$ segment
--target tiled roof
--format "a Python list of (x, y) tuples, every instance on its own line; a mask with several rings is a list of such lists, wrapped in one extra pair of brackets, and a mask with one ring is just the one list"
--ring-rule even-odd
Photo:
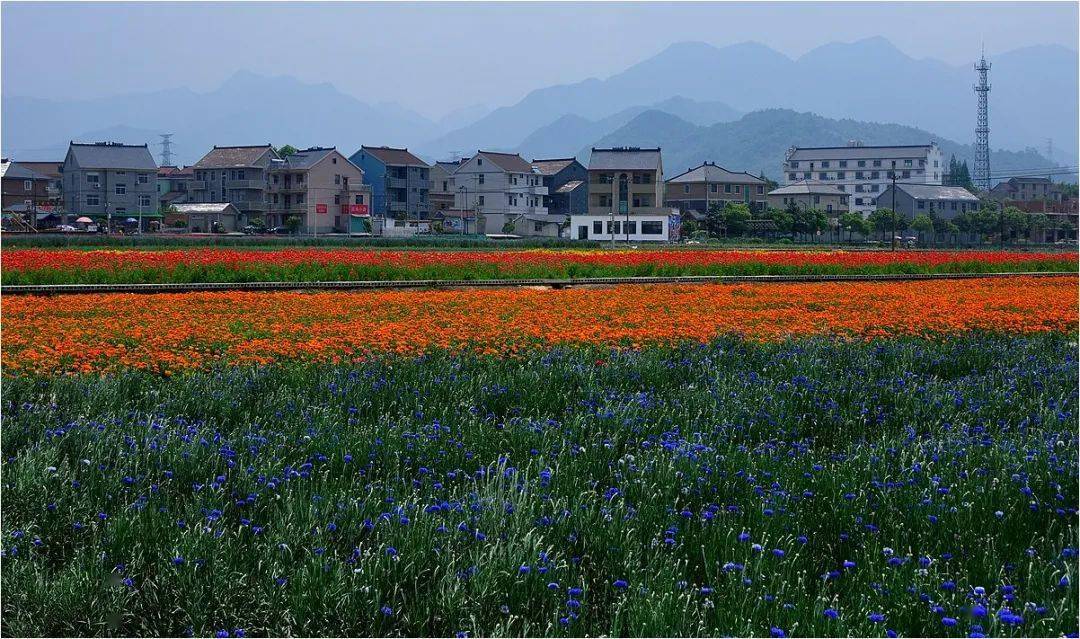
[(497, 166), (508, 172), (519, 173), (533, 173), (533, 166), (517, 154), (502, 153), (478, 150), (477, 154), (486, 158)]
[(310, 169), (310, 168), (335, 151), (334, 147), (327, 148), (319, 147), (314, 147), (300, 150), (284, 158), (284, 167), (289, 169), (302, 170)]
[(429, 165), (421, 159), (409, 152), (407, 148), (396, 148), (384, 146), (362, 146), (361, 150), (376, 158), (386, 165), (429, 167)]
[(50, 177), (39, 173), (17, 162), (11, 162), (10, 161), (0, 163), (0, 177), (11, 179), (28, 180), (47, 180), (51, 179)]
[(586, 183), (580, 180), (572, 180), (574, 181), (569, 181), (557, 189), (555, 193), (569, 193)]
[(699, 182), (734, 183), (750, 183), (765, 184), (763, 179), (744, 172), (732, 172), (713, 163), (706, 162), (695, 168), (689, 169), (684, 173), (667, 180), (668, 183), (695, 183)]
[(56, 162), (20, 161), (16, 163), (37, 173), (38, 173), (53, 179), (57, 179), (62, 177), (62, 173), (61, 169), (63, 161)]
[(921, 184), (896, 184), (897, 189), (918, 200), (960, 200), (977, 202), (978, 198), (963, 187)]
[(184, 167), (166, 166), (161, 166), (158, 171), (158, 177), (167, 178), (192, 178), (194, 174), (193, 167), (191, 166)]
[(543, 175), (553, 175), (561, 171), (576, 161), (576, 158), (543, 159), (533, 159), (532, 164), (533, 168)]
[(185, 203), (173, 205), (178, 213), (186, 214), (195, 213), (225, 213), (231, 207), (235, 212), (236, 210), (233, 204), (226, 202), (221, 202), (217, 203)]
[(615, 147), (609, 149), (593, 148), (589, 162), (588, 170), (658, 170), (661, 165), (661, 148)]
[(932, 148), (932, 144), (924, 145), (870, 146), (812, 147), (794, 147), (789, 152), (786, 160), (791, 161), (866, 159), (893, 159), (924, 158)]
[(770, 191), (767, 195), (849, 195), (849, 193), (842, 191), (835, 186), (818, 181), (808, 180), (804, 180)]
[(268, 150), (273, 158), (277, 156), (270, 144), (253, 146), (231, 146), (215, 147), (194, 165), (194, 168), (202, 169), (209, 168), (241, 168), (254, 167), (257, 160)]
[(157, 166), (149, 150), (147, 145), (130, 145), (108, 142), (86, 144), (70, 142), (69, 151), (81, 169), (125, 169), (138, 170), (147, 169), (156, 170)]

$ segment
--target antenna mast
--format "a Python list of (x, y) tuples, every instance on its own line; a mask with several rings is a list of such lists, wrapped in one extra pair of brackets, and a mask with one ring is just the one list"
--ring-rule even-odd
[(169, 133), (164, 134), (160, 134), (161, 139), (160, 146), (162, 147), (161, 156), (161, 166), (173, 166), (172, 160), (171, 137), (175, 134)]
[(979, 77), (979, 83), (973, 87), (978, 97), (978, 104), (975, 149), (974, 180), (977, 186), (986, 190), (990, 190), (990, 166), (988, 112), (988, 94), (992, 88), (986, 77), (992, 65), (985, 60), (984, 51), (979, 61), (974, 67)]

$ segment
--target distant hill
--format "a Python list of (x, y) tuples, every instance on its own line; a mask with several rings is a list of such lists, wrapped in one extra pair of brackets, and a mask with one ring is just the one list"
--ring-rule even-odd
[[(654, 104), (679, 95), (701, 102), (720, 101), (741, 112), (773, 108), (787, 108), (818, 113), (827, 117), (869, 119), (901, 123), (936, 132), (949, 139), (967, 141), (973, 138), (976, 104), (972, 86), (975, 76), (970, 64), (950, 65), (937, 60), (911, 58), (880, 36), (850, 43), (834, 43), (819, 47), (794, 60), (760, 43), (745, 43), (719, 48), (700, 42), (681, 42), (611, 77), (537, 89), (512, 106), (499, 108), (477, 121), (425, 144), (425, 149), (438, 156), (450, 149), (474, 149), (482, 145), (512, 148), (525, 144), (523, 134), (570, 115), (592, 122), (614, 115), (631, 105)], [(1075, 162), (1078, 131), (1078, 52), (1055, 45), (1028, 47), (992, 56), (990, 126), (993, 145), (1006, 148), (1042, 147), (1051, 136), (1065, 157)]]
[(621, 127), (643, 112), (654, 110), (665, 112), (697, 125), (706, 125), (735, 120), (741, 117), (741, 113), (722, 102), (699, 102), (679, 96), (648, 106), (637, 106), (628, 108), (608, 117), (596, 120), (590, 120), (573, 114), (565, 115), (528, 135), (514, 150), (525, 158), (563, 157), (573, 150)]
[[(737, 121), (706, 126), (697, 125), (662, 111), (652, 110), (640, 114), (618, 129), (579, 149), (578, 156), (587, 159), (590, 147), (629, 146), (660, 146), (663, 150), (665, 174), (670, 177), (708, 160), (730, 169), (778, 179), (786, 150), (793, 144), (801, 146), (842, 146), (851, 140), (860, 140), (867, 145), (894, 144), (925, 144), (932, 140), (937, 142), (947, 161), (951, 154), (973, 165), (974, 153), (972, 145), (958, 143), (921, 129), (903, 125), (832, 119), (813, 114), (781, 109), (770, 109), (749, 113)], [(991, 167), (996, 172), (1053, 167), (1053, 163), (1033, 150), (1017, 151), (996, 150), (991, 153)]]
[(58, 159), (55, 149), (66, 149), (69, 140), (90, 141), (110, 140), (131, 143), (157, 142), (157, 133), (174, 132), (176, 161), (183, 164), (195, 162), (214, 145), (288, 143), (298, 147), (317, 145), (337, 146), (348, 156), (362, 144), (409, 145), (438, 134), (438, 125), (396, 104), (368, 104), (341, 92), (329, 84), (307, 84), (289, 76), (269, 77), (239, 71), (216, 90), (202, 94), (184, 88), (82, 101), (62, 101), (2, 96), (3, 155), (27, 159)]

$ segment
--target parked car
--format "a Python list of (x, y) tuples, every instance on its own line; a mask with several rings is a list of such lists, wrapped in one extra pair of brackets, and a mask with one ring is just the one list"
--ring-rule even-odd
[(285, 226), (278, 226), (269, 229), (266, 233), (277, 235), (288, 235), (292, 233), (291, 229)]
[(251, 235), (260, 234), (268, 232), (266, 228), (262, 226), (250, 224), (241, 229), (244, 234)]
[(63, 232), (77, 232), (78, 230), (77, 228), (71, 225), (61, 224), (56, 227), (57, 230)]

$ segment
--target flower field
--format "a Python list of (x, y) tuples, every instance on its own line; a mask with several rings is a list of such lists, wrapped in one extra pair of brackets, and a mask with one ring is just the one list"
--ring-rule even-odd
[(559, 347), (508, 359), (466, 353), (379, 357), (351, 363), (220, 366), (166, 378), (144, 371), (55, 377), (15, 376), (4, 383), (3, 635), (652, 636), (1059, 636), (1077, 632), (1077, 362), (1074, 336), (1042, 333), (851, 341), (817, 338), (771, 343), (731, 339), (651, 348)]
[(1077, 254), (982, 251), (774, 251), (698, 250), (511, 250), (487, 251), (326, 249), (322, 248), (254, 249), (194, 248), (151, 250), (8, 249), (0, 255), (2, 284), (154, 283), (282, 281), (348, 281), (371, 280), (569, 278), (635, 276), (793, 274), (968, 273), (1011, 271), (1077, 271)]
[(90, 372), (130, 367), (172, 372), (219, 362), (265, 364), (281, 359), (331, 360), (382, 353), (417, 354), (436, 349), (466, 349), (501, 355), (564, 344), (638, 347), (684, 341), (706, 342), (719, 335), (733, 334), (756, 340), (780, 340), (796, 336), (835, 335), (860, 339), (906, 335), (947, 335), (973, 331), (1021, 333), (1074, 330), (1078, 320), (1077, 277), (1031, 278), (747, 285), (624, 286), (559, 290), (515, 289), (437, 291), (325, 292), (218, 292), (150, 295), (116, 294), (5, 298), (1, 303), (5, 324), (2, 359), (5, 372)]
[[(3, 296), (0, 542), (0, 636), (873, 636), (1075, 636), (1079, 629), (1080, 373), (1077, 359), (1078, 277), (1066, 275), (955, 280), (336, 292), (233, 292)], [(891, 268), (897, 265), (838, 265), (836, 254), (804, 254), (802, 268)], [(926, 269), (958, 264), (932, 253), (910, 253)], [(978, 267), (1005, 269), (999, 254)]]

